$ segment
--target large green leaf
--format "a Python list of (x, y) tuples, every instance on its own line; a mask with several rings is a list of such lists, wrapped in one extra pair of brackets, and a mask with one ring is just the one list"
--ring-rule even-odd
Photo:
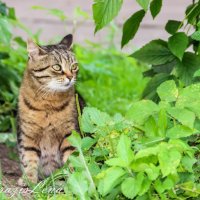
[(145, 11), (143, 10), (141, 10), (135, 13), (124, 23), (123, 28), (123, 33), (122, 37), (121, 46), (122, 47), (128, 43), (135, 35), (143, 18), (145, 14)]
[(190, 136), (195, 132), (193, 130), (185, 126), (181, 125), (177, 125), (173, 127), (168, 130), (166, 134), (167, 136), (168, 137), (172, 139), (182, 138)]
[(148, 10), (148, 8), (150, 0), (136, 0), (141, 7), (146, 11)]
[(98, 190), (101, 195), (104, 196), (111, 192), (114, 187), (119, 184), (122, 180), (121, 181), (122, 176), (126, 173), (122, 168), (118, 167), (113, 167), (101, 172), (102, 173), (98, 175), (100, 178), (98, 186)]
[(181, 159), (181, 155), (179, 151), (178, 151), (174, 148), (169, 149), (167, 144), (161, 144), (160, 147), (159, 154), (158, 152), (158, 157), (160, 165), (160, 168), (162, 173), (164, 177), (170, 174), (174, 174), (177, 173), (177, 168), (179, 164)]
[(95, 108), (89, 107), (85, 107), (83, 111), (83, 114), (81, 120), (82, 130), (86, 132), (93, 133), (95, 132), (98, 127), (105, 126), (109, 123), (111, 119), (109, 115), (106, 113), (102, 112)]
[(186, 109), (182, 108), (178, 108), (174, 107), (175, 108), (169, 108), (167, 111), (171, 116), (177, 120), (183, 125), (188, 127), (192, 129), (194, 125), (195, 115), (194, 113)]
[(152, 17), (155, 18), (159, 13), (161, 9), (162, 5), (162, 0), (152, 0), (152, 1), (150, 5), (150, 9)]
[(179, 62), (176, 67), (177, 72), (178, 76), (185, 85), (188, 85), (192, 83), (193, 81), (193, 77), (195, 72), (199, 69), (200, 69), (200, 58), (199, 56), (194, 54), (195, 53), (187, 52), (186, 52), (183, 57), (182, 62)]
[(67, 182), (67, 183), (69, 186), (72, 192), (79, 197), (80, 200), (89, 200), (88, 192), (89, 186), (87, 180), (83, 178), (83, 173), (79, 172), (74, 172), (76, 173), (71, 174)]
[(157, 105), (153, 102), (149, 100), (144, 100), (137, 102), (132, 105), (126, 115), (127, 118), (138, 124), (143, 124), (147, 118), (151, 115), (152, 115), (157, 112), (158, 112), (159, 109)]
[(127, 198), (132, 199), (140, 192), (142, 188), (142, 184), (144, 179), (144, 177), (143, 173), (138, 173), (138, 174), (135, 178), (131, 177), (126, 178), (123, 182), (121, 186), (122, 193), (127, 197)]
[(94, 0), (93, 9), (93, 16), (95, 23), (96, 27), (95, 28), (95, 32), (96, 32), (101, 29), (109, 23), (118, 13), (121, 7), (123, 0)]
[(157, 88), (157, 92), (159, 96), (162, 101), (173, 102), (171, 101), (176, 101), (176, 100), (178, 96), (178, 90), (174, 81), (172, 80), (168, 80), (170, 81), (166, 81), (163, 83)]
[(178, 31), (179, 28), (181, 28), (181, 21), (169, 20), (166, 25), (165, 28), (165, 30), (169, 33), (173, 35), (174, 34)]
[(184, 53), (187, 48), (189, 40), (188, 39), (187, 35), (185, 33), (181, 32), (177, 33), (174, 34), (174, 35), (169, 38), (168, 42), (168, 46), (172, 53), (181, 60), (182, 60)]
[(183, 89), (179, 92), (179, 96), (176, 103), (176, 107), (179, 108), (186, 108), (190, 110), (195, 113), (198, 118), (200, 118), (200, 88), (200, 84), (193, 84)]
[(117, 148), (117, 153), (120, 158), (124, 160), (123, 161), (127, 163), (128, 166), (131, 163), (134, 158), (134, 154), (132, 150), (131, 149), (131, 141), (129, 137), (123, 134), (122, 134), (119, 141)]
[(172, 61), (175, 57), (169, 50), (167, 47), (165, 42), (160, 40), (154, 40), (144, 46), (140, 49), (132, 54), (131, 56), (143, 62), (154, 65), (158, 65), (166, 63)]

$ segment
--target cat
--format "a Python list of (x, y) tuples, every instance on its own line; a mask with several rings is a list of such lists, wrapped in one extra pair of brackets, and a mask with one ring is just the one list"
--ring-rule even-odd
[(18, 104), (18, 130), (17, 139), (19, 155), (23, 173), (22, 177), (18, 181), (18, 185), (23, 186), (27, 185), (25, 179), (33, 183), (37, 183), (41, 174), (44, 177), (48, 176), (56, 169), (61, 167), (67, 160), (69, 156), (74, 150), (74, 148), (67, 140), (73, 130), (79, 130), (78, 124), (74, 85), (79, 71), (78, 64), (74, 54), (71, 49), (73, 37), (70, 33), (62, 39), (60, 43), (54, 45), (40, 46), (35, 43), (31, 40), (28, 40), (27, 44), (28, 58), (29, 56), (27, 67), (25, 71), (19, 93)]

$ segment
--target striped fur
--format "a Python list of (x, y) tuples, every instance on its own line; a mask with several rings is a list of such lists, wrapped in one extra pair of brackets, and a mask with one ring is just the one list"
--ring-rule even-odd
[[(26, 69), (24, 75), (20, 90), (18, 105), (18, 148), (23, 172), (23, 176), (27, 177), (30, 182), (37, 183), (39, 175), (44, 176), (48, 176), (56, 169), (62, 166), (67, 160), (69, 156), (74, 150), (67, 140), (67, 138), (71, 133), (72, 130), (77, 130), (78, 128), (77, 113), (75, 101), (74, 85), (78, 71), (78, 66), (74, 54), (69, 50), (72, 40), (72, 36), (68, 34), (62, 41), (62, 42), (56, 45), (42, 46), (43, 47), (38, 46), (31, 41), (28, 42), (29, 61)], [(23, 179), (22, 178), (18, 181), (19, 185), (24, 185)]]

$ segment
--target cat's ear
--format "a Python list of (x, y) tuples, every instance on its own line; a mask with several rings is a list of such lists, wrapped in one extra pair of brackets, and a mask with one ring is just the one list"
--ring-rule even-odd
[(47, 52), (38, 45), (31, 39), (28, 39), (27, 44), (27, 50), (30, 58), (32, 58), (36, 56), (39, 56), (47, 54), (45, 53)]
[(69, 34), (63, 38), (59, 44), (65, 45), (67, 48), (67, 49), (71, 49), (71, 48), (73, 41), (73, 35), (71, 34)]

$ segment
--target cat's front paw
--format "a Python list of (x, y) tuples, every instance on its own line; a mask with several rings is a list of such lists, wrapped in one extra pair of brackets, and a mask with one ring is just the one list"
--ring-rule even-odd
[(18, 179), (18, 183), (17, 181), (18, 186), (23, 187), (27, 187), (31, 184), (36, 184), (38, 182), (38, 178), (36, 177), (31, 177), (27, 178), (21, 177)]
[(19, 178), (17, 182), (18, 186), (23, 187), (27, 187), (28, 185), (24, 180), (22, 177), (20, 178)]

